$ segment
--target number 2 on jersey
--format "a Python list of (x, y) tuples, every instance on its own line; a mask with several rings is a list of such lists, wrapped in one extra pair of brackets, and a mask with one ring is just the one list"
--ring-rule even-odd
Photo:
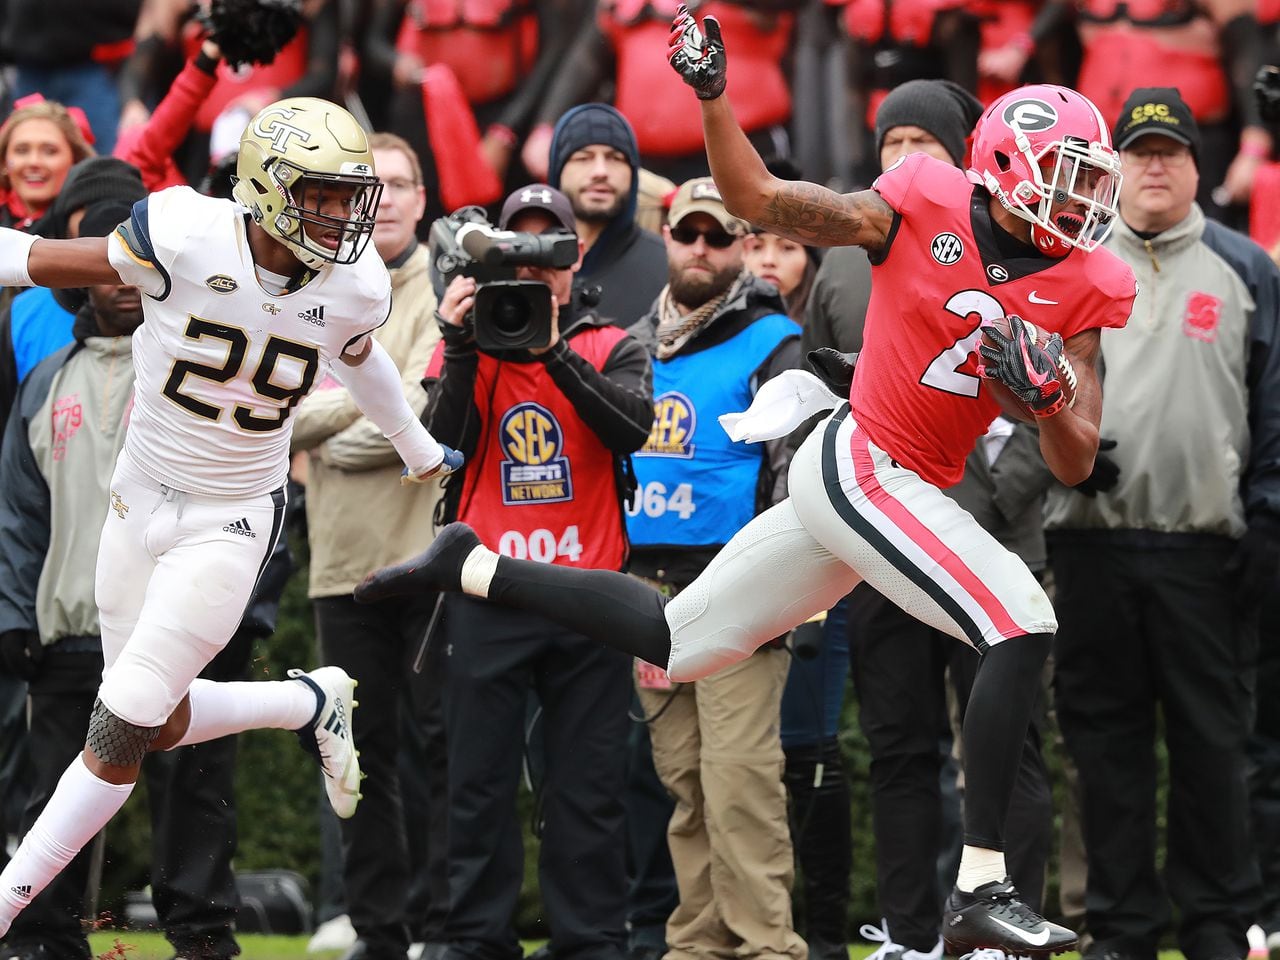
[(977, 351), (981, 336), (981, 322), (991, 322), (1005, 315), (1005, 310), (997, 300), (985, 291), (975, 290), (964, 290), (953, 295), (943, 307), (949, 312), (963, 318), (975, 313), (980, 317), (980, 324), (961, 337), (932, 360), (920, 379), (921, 384), (949, 393), (975, 398), (979, 395), (980, 378), (972, 374), (961, 372), (959, 368), (964, 365), (971, 354)]
[[(246, 405), (237, 404), (231, 414), (241, 429), (254, 432), (269, 432), (282, 428), (294, 407), (309, 392), (319, 367), (319, 355), (316, 348), (270, 335), (251, 380), (254, 391), (265, 399), (281, 403), (274, 417), (259, 417)], [(222, 384), (234, 378), (243, 365), (249, 344), (248, 334), (242, 329), (191, 316), (185, 332), (186, 339), (199, 341), (207, 337), (227, 343), (227, 355), (220, 367), (189, 360), (175, 360), (162, 392), (167, 398), (197, 416), (214, 421), (220, 420), (223, 409), (181, 391), (188, 376)], [(281, 357), (289, 357), (302, 363), (302, 373), (297, 386), (286, 387), (272, 381)]]

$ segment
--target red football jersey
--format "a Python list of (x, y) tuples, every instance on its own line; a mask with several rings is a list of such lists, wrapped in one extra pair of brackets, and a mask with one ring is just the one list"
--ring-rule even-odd
[(885, 253), (872, 257), (872, 291), (865, 321), (864, 340), (850, 394), (851, 412), (873, 442), (900, 463), (941, 488), (953, 485), (962, 477), (965, 458), (1000, 410), (975, 372), (981, 321), (1016, 313), (1043, 330), (1060, 333), (1065, 340), (1089, 328), (1122, 327), (1128, 319), (1137, 288), (1133, 273), (1123, 261), (1103, 248), (1087, 254), (1077, 249), (1057, 260), (1034, 255), (1006, 260), (997, 246), (988, 204), (990, 195), (954, 166), (918, 153), (902, 159), (874, 181), (873, 187), (896, 212)]

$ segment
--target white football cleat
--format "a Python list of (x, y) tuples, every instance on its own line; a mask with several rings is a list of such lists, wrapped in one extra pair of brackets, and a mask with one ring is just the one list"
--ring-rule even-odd
[(303, 747), (318, 760), (325, 776), (325, 787), (331, 806), (338, 817), (345, 819), (353, 815), (360, 797), (359, 788), (361, 777), (358, 755), (350, 725), (351, 714), (357, 704), (353, 697), (356, 682), (341, 667), (327, 666), (307, 672), (297, 669), (288, 670), (288, 676), (306, 684), (316, 693), (317, 709), (310, 723), (296, 732)]

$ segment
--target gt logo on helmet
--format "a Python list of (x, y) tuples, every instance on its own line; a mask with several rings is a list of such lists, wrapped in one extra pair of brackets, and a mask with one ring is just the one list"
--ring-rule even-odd
[(290, 137), (297, 137), (301, 143), (306, 144), (311, 138), (311, 134), (302, 128), (283, 121), (294, 118), (295, 111), (282, 108), (273, 110), (269, 109), (259, 114), (254, 122), (253, 131), (259, 136), (271, 139), (273, 151), (284, 153), (288, 150)]
[(1013, 129), (1028, 132), (1037, 132), (1051, 129), (1058, 121), (1058, 114), (1048, 103), (1037, 99), (1022, 99), (1009, 104), (1002, 113), (1002, 118), (1007, 125)]

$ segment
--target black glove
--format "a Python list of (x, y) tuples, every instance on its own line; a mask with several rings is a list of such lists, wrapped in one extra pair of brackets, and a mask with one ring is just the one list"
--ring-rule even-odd
[(1100, 439), (1092, 473), (1083, 481), (1074, 485), (1073, 489), (1089, 498), (1095, 498), (1098, 493), (1110, 491), (1117, 485), (1121, 470), (1118, 464), (1103, 452), (1114, 449), (1118, 443), (1114, 440)]
[(1261, 117), (1265, 122), (1275, 122), (1280, 120), (1280, 69), (1274, 66), (1264, 66), (1259, 69), (1254, 81), (1253, 90)]
[(718, 20), (713, 16), (704, 16), (702, 29), (685, 5), (681, 4), (677, 9), (669, 38), (669, 62), (687, 84), (693, 88), (698, 98), (704, 100), (715, 99), (723, 94), (726, 83), (726, 55)]
[(822, 382), (838, 395), (844, 397), (849, 393), (858, 356), (857, 352), (845, 353), (830, 347), (821, 347), (808, 352), (806, 358), (809, 366)]
[(1225, 567), (1225, 571), (1235, 582), (1235, 597), (1244, 607), (1258, 608), (1264, 599), (1280, 585), (1280, 542), (1275, 533), (1250, 525), (1239, 541), (1235, 551)]
[(1021, 316), (1009, 315), (1009, 332), (1007, 336), (994, 325), (984, 322), (981, 327), (987, 341), (979, 344), (980, 361), (979, 374), (984, 378), (998, 380), (1037, 416), (1047, 416), (1058, 411), (1065, 401), (1060, 378), (1059, 360), (1065, 350), (1061, 336), (1054, 332), (1042, 347), (1034, 342)]
[(30, 680), (38, 674), (40, 665), (45, 655), (45, 651), (37, 630), (9, 630), (0, 635), (0, 670), (9, 675), (24, 680)]

